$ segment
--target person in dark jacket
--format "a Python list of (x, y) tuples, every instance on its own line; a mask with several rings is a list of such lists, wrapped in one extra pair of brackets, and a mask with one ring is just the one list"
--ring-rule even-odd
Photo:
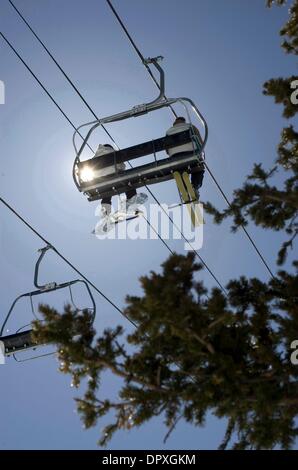
[[(199, 131), (193, 124), (187, 123), (184, 117), (177, 117), (174, 122), (172, 127), (167, 130), (166, 135), (172, 135), (181, 132), (185, 131), (192, 128), (195, 135), (197, 135), (199, 142), (202, 143), (202, 139)], [(200, 194), (199, 190), (202, 186), (204, 175), (205, 170), (203, 165), (199, 164), (197, 168), (192, 169), (191, 176), (191, 182), (195, 191), (198, 200), (199, 200)], [(176, 147), (171, 148), (167, 150), (167, 154), (171, 157), (178, 154), (183, 153), (194, 153), (194, 145), (191, 141), (190, 143), (180, 145)]]

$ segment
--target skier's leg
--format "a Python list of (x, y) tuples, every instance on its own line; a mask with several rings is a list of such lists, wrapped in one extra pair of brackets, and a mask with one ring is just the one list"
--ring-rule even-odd
[(146, 194), (142, 193), (137, 193), (135, 189), (133, 189), (126, 192), (126, 199), (127, 197), (126, 204), (126, 210), (129, 211), (135, 211), (139, 205), (141, 205), (145, 203), (148, 197)]
[(137, 195), (137, 193), (135, 189), (130, 189), (132, 190), (128, 190), (125, 194), (126, 194), (127, 201), (128, 200), (132, 198)]
[(111, 213), (111, 207), (112, 209), (111, 201), (111, 197), (106, 197), (108, 198), (103, 198), (101, 201), (101, 217), (105, 217), (110, 215)]
[(103, 235), (107, 233), (112, 227), (110, 219), (112, 206), (111, 203), (111, 197), (107, 198), (102, 198), (101, 203), (98, 207), (96, 211), (96, 215), (99, 216), (99, 220), (96, 225), (94, 232), (96, 234)]
[(200, 195), (199, 189), (201, 188), (203, 182), (204, 174), (204, 169), (192, 173), (191, 176), (191, 182), (193, 187), (197, 198), (199, 201)]

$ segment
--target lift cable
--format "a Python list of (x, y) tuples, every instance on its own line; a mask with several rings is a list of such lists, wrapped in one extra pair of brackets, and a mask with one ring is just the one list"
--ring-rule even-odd
[[(122, 20), (112, 4), (110, 0), (106, 0), (106, 1), (122, 28), (129, 40), (132, 46), (143, 63), (148, 71), (151, 77), (153, 75), (148, 65), (143, 61), (145, 61), (144, 57), (137, 46), (135, 42), (132, 38)], [(275, 277), (273, 273), (260, 251), (257, 247), (256, 244), (251, 236), (248, 232), (244, 225), (240, 225), (258, 255), (272, 278), (274, 279)], [(231, 207), (231, 204), (218, 182), (208, 166), (204, 163), (205, 166), (212, 179), (216, 185), (229, 207)], [(158, 88), (160, 88), (158, 83), (155, 79), (154, 81)]]
[[(201, 262), (222, 291), (226, 295), (228, 294), (222, 284), (215, 275), (204, 260), (200, 255), (197, 250), (195, 250), (191, 243), (185, 236), (181, 230), (175, 225), (172, 219), (168, 213), (164, 209), (161, 204), (147, 185), (146, 188), (150, 194), (156, 202), (162, 209), (168, 217), (170, 221), (180, 233), (184, 240), (190, 247)], [(12, 50), (25, 66), (54, 103), (62, 113), (69, 123), (74, 127), (73, 123), (71, 121), (65, 113), (49, 93), (41, 82), (38, 78), (33, 72), (20, 55), (3, 34), (0, 31), (0, 34)], [(173, 251), (165, 241), (152, 226), (149, 221), (145, 219), (149, 226), (154, 230), (158, 237), (167, 248), (172, 255)], [(119, 147), (113, 138), (113, 141), (118, 148)], [(67, 76), (66, 72), (64, 71), (63, 75)], [(79, 133), (80, 137), (84, 140), (81, 134)], [(41, 40), (40, 42), (42, 45), (43, 43)], [(131, 163), (129, 162), (130, 166), (132, 167)], [(99, 119), (96, 117), (97, 121)]]

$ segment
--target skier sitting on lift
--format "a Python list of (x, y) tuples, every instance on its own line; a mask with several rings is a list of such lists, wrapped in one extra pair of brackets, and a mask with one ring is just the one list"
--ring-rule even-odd
[[(177, 117), (173, 124), (173, 126), (167, 130), (166, 135), (171, 135), (191, 129), (193, 130), (194, 134), (198, 136), (198, 140), (202, 143), (202, 139), (199, 131), (193, 124), (187, 123), (184, 117)], [(204, 169), (201, 165), (196, 168), (192, 169), (191, 174), (191, 182), (193, 187), (196, 195), (198, 201), (200, 196), (199, 190), (202, 185), (204, 176)], [(184, 144), (171, 148), (167, 150), (167, 154), (171, 157), (175, 155), (175, 156), (181, 153), (194, 153), (194, 143), (188, 143)]]
[[(126, 195), (126, 200), (121, 203), (120, 211), (125, 213), (128, 212), (132, 212), (136, 211), (138, 206), (143, 204), (147, 200), (148, 196), (142, 193), (138, 194), (135, 189), (131, 189), (125, 193)], [(101, 200), (101, 218), (107, 218), (110, 216), (112, 207), (111, 201), (112, 197), (108, 197)], [(115, 150), (112, 145), (108, 144), (100, 144), (93, 158), (98, 157), (114, 152)], [(101, 170), (101, 176), (106, 176), (114, 174), (115, 172), (115, 165), (111, 165)], [(125, 163), (120, 163), (116, 165), (116, 169), (119, 171), (125, 171)]]

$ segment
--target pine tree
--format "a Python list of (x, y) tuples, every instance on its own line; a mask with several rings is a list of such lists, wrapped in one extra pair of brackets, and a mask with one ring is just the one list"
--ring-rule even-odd
[[(208, 291), (197, 278), (202, 266), (196, 262), (193, 253), (186, 256), (173, 254), (164, 262), (160, 273), (152, 272), (140, 279), (143, 292), (141, 296), (127, 296), (124, 314), (138, 326), (127, 335), (122, 327), (106, 329), (100, 336), (96, 335), (89, 310), (77, 313), (68, 305), (62, 314), (47, 305), (39, 306), (45, 322), (34, 322), (34, 340), (38, 343), (57, 343), (61, 372), (71, 374), (74, 387), (86, 386), (84, 395), (76, 400), (78, 410), (86, 427), (95, 426), (102, 417), (107, 415), (111, 421), (101, 436), (100, 445), (106, 445), (117, 430), (138, 427), (156, 416), (163, 416), (167, 431), (166, 440), (182, 418), (196, 426), (203, 426), (208, 411), (227, 420), (227, 430), (220, 447), (224, 449), (231, 445), (236, 449), (268, 449), (278, 446), (284, 449), (291, 448), (298, 433), (295, 422), (298, 412), (298, 366), (291, 363), (292, 343), (297, 338), (298, 324), (298, 261), (294, 261), (291, 272), (282, 269), (267, 283), (255, 278), (242, 278), (228, 282), (226, 296), (217, 288)], [(271, 169), (267, 170), (257, 163), (243, 186), (235, 191), (231, 207), (221, 213), (209, 203), (206, 207), (218, 224), (227, 217), (232, 217), (234, 231), (249, 220), (266, 229), (284, 231), (288, 236), (279, 252), (278, 263), (282, 264), (298, 233), (297, 213), (298, 135), (292, 124), (283, 129), (277, 159)], [(276, 102), (283, 104), (285, 118), (296, 115), (298, 107), (290, 102), (290, 79), (270, 79), (264, 86), (264, 93), (275, 97)], [(286, 52), (296, 54), (298, 49), (297, 34), (298, 0), (294, 0), (290, 10), (290, 18), (281, 32)], [(118, 378), (117, 399), (102, 398), (101, 385), (108, 371)], [(284, 183), (278, 186), (273, 183), (277, 171), (284, 176)], [(277, 0), (278, 5), (284, 4), (286, 0)]]

